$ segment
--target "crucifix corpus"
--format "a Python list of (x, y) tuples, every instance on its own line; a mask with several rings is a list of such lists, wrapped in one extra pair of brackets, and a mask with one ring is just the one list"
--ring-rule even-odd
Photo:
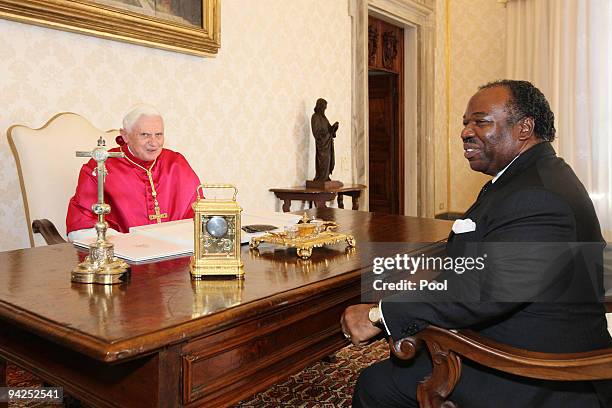
[(106, 240), (106, 232), (109, 226), (103, 217), (111, 211), (110, 205), (104, 203), (104, 181), (107, 174), (104, 162), (109, 158), (121, 158), (125, 155), (121, 152), (107, 152), (104, 139), (100, 137), (95, 148), (91, 151), (76, 151), (76, 157), (90, 157), (97, 162), (96, 172), (98, 183), (98, 201), (92, 205), (92, 210), (98, 217), (95, 227), (97, 234), (97, 240), (89, 246), (89, 254), (83, 262), (79, 264), (72, 270), (71, 281), (79, 283), (94, 283), (107, 285), (121, 283), (128, 274), (129, 266), (123, 261), (114, 257), (114, 245)]

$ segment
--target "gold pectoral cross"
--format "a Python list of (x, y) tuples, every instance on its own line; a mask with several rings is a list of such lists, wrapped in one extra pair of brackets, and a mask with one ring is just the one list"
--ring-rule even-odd
[(157, 220), (157, 223), (161, 223), (162, 221), (160, 220), (168, 217), (168, 214), (166, 213), (160, 213), (160, 209), (156, 201), (155, 210), (155, 214), (152, 214), (148, 215), (150, 221), (151, 220)]
[(158, 224), (162, 222), (162, 219), (168, 218), (168, 213), (160, 213), (160, 209), (159, 204), (157, 198), (157, 193), (153, 181), (152, 177), (151, 170), (155, 162), (154, 162), (150, 169), (146, 171), (151, 186), (152, 194), (154, 201), (154, 208), (155, 214), (148, 215), (149, 220), (156, 220)]

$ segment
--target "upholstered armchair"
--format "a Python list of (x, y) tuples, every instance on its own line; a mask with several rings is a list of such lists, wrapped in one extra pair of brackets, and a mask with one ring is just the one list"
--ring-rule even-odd
[(66, 235), (65, 223), (68, 203), (75, 190), (80, 168), (88, 159), (75, 157), (75, 151), (90, 151), (95, 147), (99, 137), (104, 136), (108, 146), (114, 146), (114, 138), (120, 133), (116, 130), (104, 131), (95, 128), (88, 120), (74, 113), (60, 113), (51, 118), (42, 128), (34, 129), (21, 125), (10, 126), (7, 135), (15, 160), (20, 182), (31, 247), (64, 242)]

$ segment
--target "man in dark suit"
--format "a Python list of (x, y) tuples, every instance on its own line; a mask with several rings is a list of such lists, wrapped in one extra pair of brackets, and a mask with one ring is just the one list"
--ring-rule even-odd
[[(542, 352), (580, 352), (612, 346), (612, 340), (607, 332), (604, 307), (600, 302), (602, 291), (601, 251), (604, 246), (597, 217), (587, 192), (570, 167), (558, 157), (550, 143), (555, 137), (554, 116), (543, 94), (529, 82), (504, 80), (485, 85), (470, 99), (463, 120), (464, 129), (461, 134), (465, 156), (472, 169), (495, 177), (483, 187), (476, 201), (454, 227), (446, 247), (450, 258), (487, 256), (484, 269), (473, 273), (444, 272), (436, 280), (449, 282), (449, 291), (405, 292), (383, 299), (378, 305), (362, 304), (346, 308), (341, 321), (344, 334), (356, 345), (363, 345), (384, 330), (395, 340), (413, 335), (430, 324), (450, 329), (470, 328), (489, 338), (515, 347)], [(462, 407), (612, 407), (612, 384), (608, 382), (569, 382), (532, 380), (498, 372), (464, 360), (462, 375), (450, 399)], [(431, 373), (431, 362), (427, 352), (422, 352), (409, 363), (388, 359), (366, 368), (359, 377), (353, 399), (353, 407), (416, 407), (416, 385)]]

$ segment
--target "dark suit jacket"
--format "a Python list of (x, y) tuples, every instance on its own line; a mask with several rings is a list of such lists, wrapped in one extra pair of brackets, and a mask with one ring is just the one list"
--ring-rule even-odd
[[(449, 293), (420, 293), (419, 301), (414, 302), (414, 294), (405, 293), (382, 300), (382, 309), (385, 322), (394, 340), (411, 335), (431, 324), (446, 328), (471, 328), (492, 339), (515, 347), (544, 352), (577, 352), (612, 347), (612, 341), (607, 330), (604, 307), (599, 301), (603, 295), (602, 278), (602, 250), (604, 246), (597, 217), (587, 192), (570, 167), (556, 155), (550, 143), (544, 142), (531, 148), (516, 159), (494, 184), (490, 184), (464, 216), (476, 222), (476, 231), (459, 234), (450, 233), (447, 249), (448, 256), (455, 257), (488, 255), (483, 272), (459, 275), (452, 273), (441, 276), (459, 289), (448, 299)], [(592, 392), (596, 387), (603, 406), (611, 406), (612, 387), (608, 382), (584, 383), (543, 382), (499, 374), (472, 364), (473, 371), (465, 371), (457, 390), (474, 396), (479, 395), (484, 404), (470, 403), (465, 406), (506, 406), (513, 407), (532, 406), (536, 400), (538, 406), (572, 406), (572, 396), (577, 393)], [(512, 396), (510, 404), (499, 395)], [(465, 378), (468, 372), (477, 378)]]

